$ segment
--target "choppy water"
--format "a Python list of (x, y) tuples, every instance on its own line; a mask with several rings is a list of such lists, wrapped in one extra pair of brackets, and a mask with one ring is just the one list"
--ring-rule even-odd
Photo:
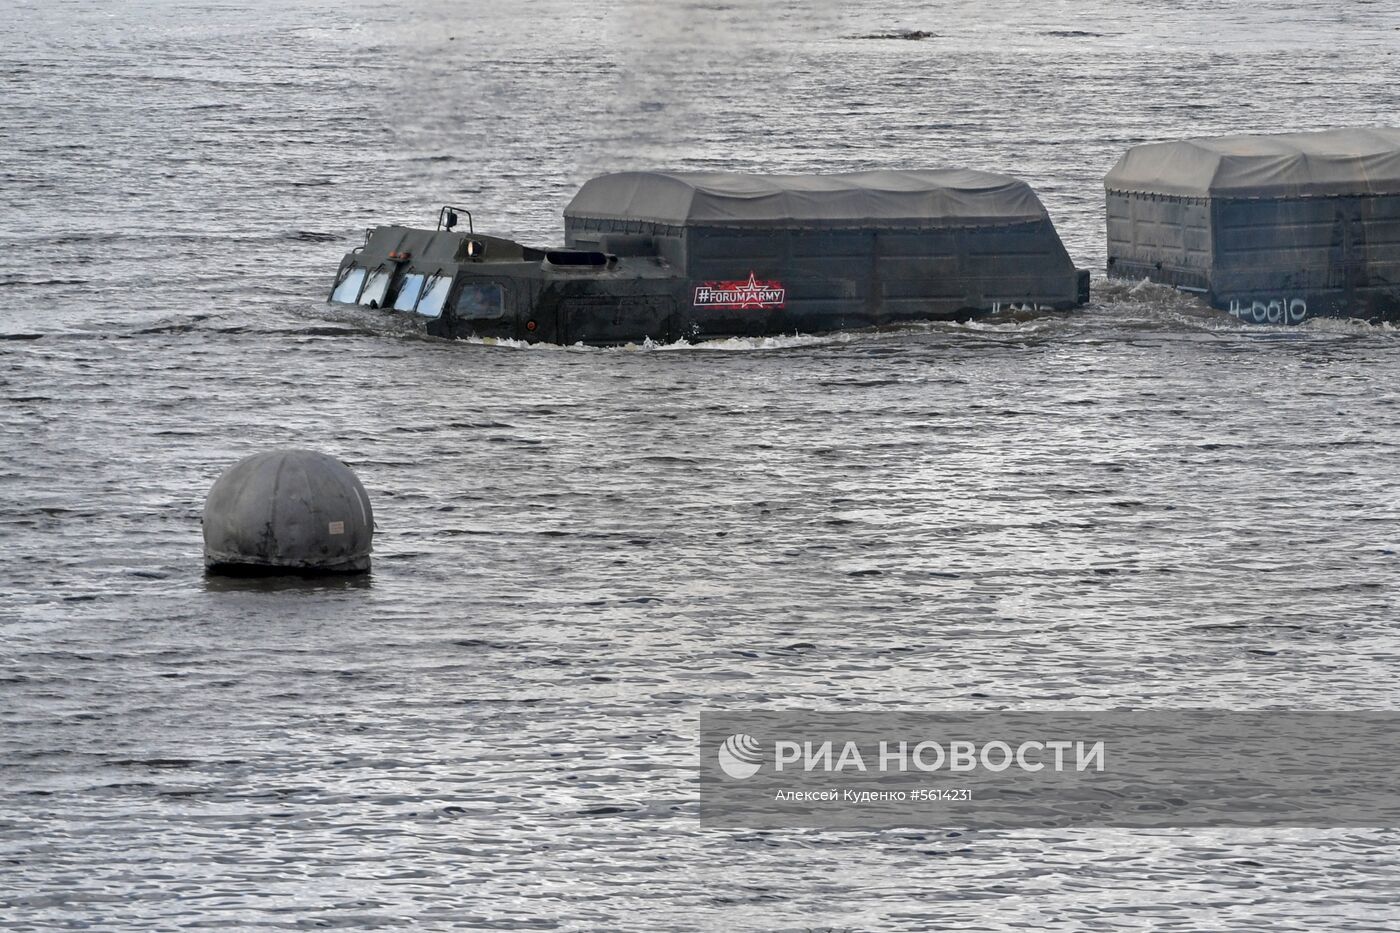
[[(0, 929), (339, 928), (633, 930), (1217, 929), (1400, 929), (1400, 859), (1395, 831), (727, 834), (695, 822), (694, 729), (699, 708), (1396, 708), (1396, 564), (1400, 543), (1400, 347), (1393, 331), (1323, 321), (1298, 329), (1247, 328), (1156, 288), (1097, 284), (1096, 303), (1080, 313), (850, 336), (623, 350), (526, 349), (431, 341), (396, 319), (324, 306), (330, 270), (366, 224), (429, 220), (442, 200), (472, 205), (479, 228), (545, 244), (561, 236), (560, 208), (579, 181), (601, 170), (652, 166), (800, 171), (952, 164), (1012, 171), (1036, 184), (1079, 263), (1102, 268), (1101, 176), (1128, 143), (1194, 133), (1395, 123), (1400, 9), (1387, 2), (795, 4), (719, 3), (7, 3), (0, 81), (0, 441)], [(377, 506), (376, 567), (368, 586), (235, 585), (202, 577), (198, 513), (213, 477), (237, 456), (288, 443), (334, 452), (357, 469)], [(923, 42), (854, 38), (901, 28), (936, 32)]]

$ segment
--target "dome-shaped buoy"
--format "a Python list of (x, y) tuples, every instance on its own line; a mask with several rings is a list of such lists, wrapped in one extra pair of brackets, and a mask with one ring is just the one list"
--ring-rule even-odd
[(350, 468), (331, 456), (307, 450), (281, 449), (246, 457), (227, 469), (215, 482), (204, 505), (203, 526), (205, 564), (211, 572), (305, 571), (335, 573), (360, 573), (369, 571), (374, 517), (364, 488)]

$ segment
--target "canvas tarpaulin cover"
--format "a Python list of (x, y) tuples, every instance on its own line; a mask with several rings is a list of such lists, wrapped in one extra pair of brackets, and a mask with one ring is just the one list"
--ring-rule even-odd
[(565, 218), (638, 221), (684, 226), (838, 227), (879, 226), (913, 226), (917, 227), (999, 225), (1042, 220), (1047, 214), (1032, 188), (1011, 176), (964, 169), (909, 171), (876, 171), (819, 175), (761, 175), (726, 173), (626, 172), (601, 176), (585, 183), (565, 211)]
[(1202, 138), (1136, 146), (1125, 153), (1104, 180), (1109, 191), (1190, 197), (1287, 198), (1318, 196), (1400, 194), (1400, 128), (1346, 129), (1309, 133)]

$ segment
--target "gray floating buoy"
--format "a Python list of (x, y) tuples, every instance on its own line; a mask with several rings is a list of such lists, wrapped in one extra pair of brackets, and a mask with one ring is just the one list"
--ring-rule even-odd
[(350, 573), (369, 571), (374, 518), (365, 490), (353, 472), (336, 458), (302, 449), (280, 449), (247, 457), (230, 467), (216, 480), (206, 499), (203, 518), (205, 565), (213, 572), (250, 572), (280, 570)]

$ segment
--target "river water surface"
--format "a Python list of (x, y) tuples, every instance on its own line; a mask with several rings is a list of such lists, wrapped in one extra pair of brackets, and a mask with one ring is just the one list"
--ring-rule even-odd
[[(0, 929), (1012, 930), (1400, 930), (1400, 858), (1395, 831), (715, 832), (696, 821), (696, 732), (699, 709), (1396, 708), (1396, 570), (1400, 539), (1400, 344), (1394, 331), (1340, 322), (1249, 328), (1157, 287), (1095, 281), (1095, 302), (1081, 312), (864, 334), (605, 350), (526, 348), (431, 340), (401, 319), (323, 304), (337, 260), (374, 222), (430, 222), (441, 202), (469, 205), (478, 229), (545, 246), (562, 238), (561, 208), (581, 180), (605, 170), (652, 167), (785, 171), (959, 165), (1017, 173), (1037, 187), (1080, 266), (1103, 268), (1102, 176), (1127, 144), (1193, 134), (1399, 123), (1400, 7), (1384, 2), (895, 2), (881, 5), (730, 2), (121, 2), (8, 0), (0, 69), (0, 901)], [(360, 584), (230, 583), (202, 575), (199, 511), (212, 480), (235, 458), (285, 444), (325, 450), (350, 463), (368, 487), (378, 519), (373, 578)], [(865, 38), (904, 29), (933, 32), (924, 40)]]

